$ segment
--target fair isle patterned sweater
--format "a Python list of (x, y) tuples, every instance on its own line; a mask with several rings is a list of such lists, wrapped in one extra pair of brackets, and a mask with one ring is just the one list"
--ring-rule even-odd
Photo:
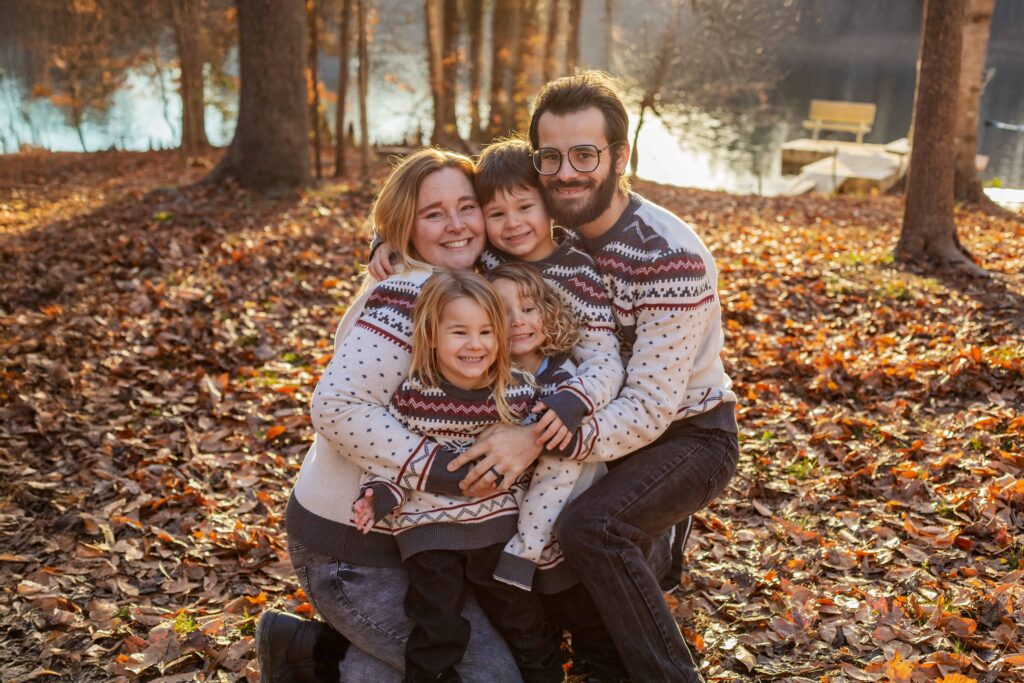
[[(402, 558), (427, 550), (461, 550), (479, 548), (506, 542), (515, 534), (520, 502), (530, 481), (525, 475), (512, 484), (510, 489), (481, 499), (418, 490), (396, 484), (394, 480), (368, 473), (364, 476), (361, 488), (373, 487), (375, 524), (395, 535)], [(434, 441), (443, 448), (460, 453), (470, 448), (479, 432), (501, 420), (491, 388), (465, 390), (445, 382), (442, 386), (431, 386), (412, 376), (403, 383), (390, 402), (389, 411), (407, 430)], [(504, 397), (514, 419), (520, 421), (527, 417), (538, 396), (537, 390), (523, 374), (515, 372), (515, 382), (506, 388)], [(405, 480), (400, 472), (397, 481)]]
[(618, 459), (656, 440), (674, 421), (687, 420), (700, 427), (715, 427), (735, 432), (735, 394), (720, 357), (723, 345), (720, 302), (717, 292), (717, 270), (710, 252), (689, 226), (667, 210), (631, 192), (626, 210), (609, 230), (595, 239), (579, 238), (581, 243), (592, 255), (612, 300), (622, 356), (626, 363), (626, 381), (617, 398), (596, 413), (588, 424), (581, 452), (587, 460), (608, 461)]
[[(527, 590), (532, 588), (536, 568), (541, 567), (547, 584), (568, 578), (552, 572), (561, 560), (561, 552), (553, 537), (555, 520), (573, 491), (584, 468), (594, 468), (579, 461), (546, 454), (508, 490), (480, 500), (406, 489), (373, 475), (365, 475), (360, 491), (372, 486), (376, 527), (394, 532), (402, 558), (427, 550), (453, 550), (477, 548), (508, 541), (494, 574), (496, 579)], [(411, 376), (394, 395), (388, 410), (411, 431), (430, 438), (447, 448), (462, 452), (471, 445), (479, 432), (500, 420), (491, 390), (464, 390), (447, 383), (439, 387), (428, 386)], [(562, 384), (573, 379), (574, 366), (565, 356), (548, 360), (533, 384), (517, 371), (518, 384), (507, 388), (505, 398), (516, 419), (528, 421), (536, 417), (529, 412), (537, 398), (554, 394)], [(589, 472), (588, 486), (600, 472)]]
[[(582, 417), (588, 417), (604, 407), (617, 396), (622, 386), (625, 374), (616, 336), (616, 321), (609, 296), (593, 259), (582, 250), (568, 231), (555, 227), (556, 250), (547, 258), (531, 262), (576, 320), (580, 339), (571, 354), (576, 366), (575, 376), (544, 402), (563, 418), (563, 423), (574, 432)], [(484, 269), (491, 270), (501, 264), (516, 259), (493, 247), (487, 247), (479, 259)], [(578, 450), (569, 457), (583, 457)]]

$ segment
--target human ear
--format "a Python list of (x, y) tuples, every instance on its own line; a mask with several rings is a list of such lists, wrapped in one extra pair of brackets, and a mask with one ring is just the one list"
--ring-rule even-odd
[(627, 141), (624, 141), (615, 146), (615, 166), (617, 174), (622, 174), (624, 173), (630, 157), (631, 147)]

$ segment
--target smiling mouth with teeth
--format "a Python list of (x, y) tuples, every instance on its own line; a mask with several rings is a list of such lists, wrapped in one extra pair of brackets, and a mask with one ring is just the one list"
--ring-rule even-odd
[(532, 235), (532, 232), (527, 231), (523, 233), (505, 237), (506, 241), (511, 242), (517, 242), (526, 239)]
[(466, 239), (448, 242), (442, 244), (441, 246), (451, 249), (460, 248), (465, 246), (469, 243), (470, 239), (466, 237)]

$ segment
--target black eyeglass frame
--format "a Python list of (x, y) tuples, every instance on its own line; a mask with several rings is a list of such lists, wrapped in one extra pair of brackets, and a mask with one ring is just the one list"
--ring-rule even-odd
[[(610, 143), (603, 148), (599, 148), (595, 145), (589, 144), (574, 145), (566, 152), (560, 152), (555, 148), (547, 147), (534, 150), (531, 155), (531, 159), (534, 167), (538, 174), (545, 176), (556, 175), (560, 170), (564, 159), (568, 159), (570, 166), (579, 173), (592, 173), (600, 167), (601, 154), (618, 144), (624, 143), (623, 139)], [(588, 148), (594, 151), (597, 156), (597, 161), (592, 169), (586, 170), (578, 168), (569, 155), (574, 151), (581, 148)], [(559, 161), (558, 166), (554, 171), (546, 173), (541, 169), (541, 160), (539, 155), (546, 151), (551, 151), (559, 154)]]

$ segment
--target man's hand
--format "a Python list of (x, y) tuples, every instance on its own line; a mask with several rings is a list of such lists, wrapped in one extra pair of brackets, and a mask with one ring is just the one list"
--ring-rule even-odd
[(532, 409), (532, 413), (545, 413), (533, 427), (534, 434), (537, 435), (537, 444), (541, 446), (548, 451), (563, 450), (572, 440), (572, 433), (564, 424), (556, 412), (540, 402)]
[(485, 430), (470, 449), (448, 464), (448, 471), (454, 471), (465, 464), (477, 461), (459, 485), (465, 495), (476, 498), (492, 495), (499, 490), (507, 490), (538, 457), (541, 450), (532, 426), (498, 424)]
[(390, 258), (393, 252), (392, 248), (388, 243), (384, 242), (377, 247), (368, 265), (368, 270), (373, 277), (379, 281), (383, 281), (395, 273), (395, 268), (391, 265)]

